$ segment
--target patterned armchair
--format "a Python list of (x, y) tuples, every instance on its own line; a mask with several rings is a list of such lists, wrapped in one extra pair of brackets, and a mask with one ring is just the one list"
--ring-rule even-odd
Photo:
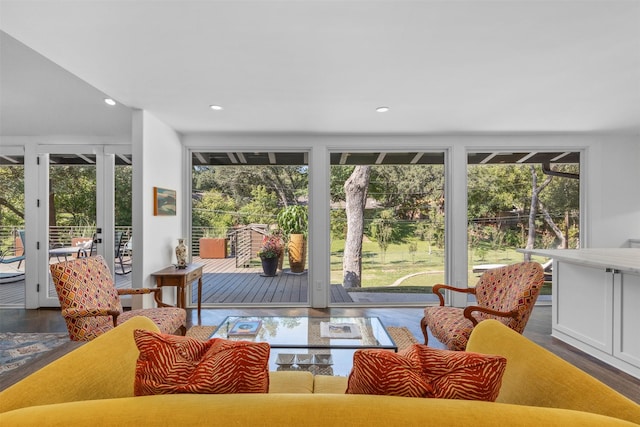
[[(542, 266), (535, 262), (525, 262), (486, 271), (480, 278), (475, 288), (458, 288), (442, 284), (433, 286), (433, 292), (438, 296), (441, 306), (429, 307), (424, 308), (424, 316), (421, 321), (421, 325), (426, 345), (428, 342), (427, 326), (431, 331), (433, 336), (446, 345), (449, 350), (465, 350), (468, 338), (475, 325), (484, 319), (495, 319), (519, 333), (523, 332), (540, 291), (544, 283), (544, 272)], [(444, 298), (439, 290), (448, 290), (476, 295), (477, 304), (464, 308), (444, 307)]]
[[(161, 332), (170, 334), (179, 331), (183, 336), (186, 331), (186, 313), (184, 309), (171, 307), (161, 301), (161, 288), (151, 289), (147, 288), (139, 289), (116, 289), (113, 280), (111, 273), (102, 256), (80, 258), (51, 265), (50, 268), (62, 310), (61, 313), (66, 322), (70, 339), (76, 341), (89, 341), (134, 316), (144, 316), (150, 318), (159, 328)], [(155, 308), (124, 311), (118, 295), (147, 294), (153, 292), (156, 302), (160, 308)]]

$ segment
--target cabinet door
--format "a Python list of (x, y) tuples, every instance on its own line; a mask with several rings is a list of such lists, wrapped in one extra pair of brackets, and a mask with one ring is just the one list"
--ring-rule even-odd
[(555, 302), (554, 307), (554, 329), (592, 347), (607, 353), (611, 355), (613, 347), (613, 339), (612, 335), (613, 321), (612, 315), (613, 307), (613, 273), (601, 268), (591, 267), (560, 261), (554, 267), (557, 280), (553, 296)]
[(640, 368), (640, 336), (638, 331), (640, 331), (640, 275), (627, 272), (615, 272), (614, 278), (614, 356), (635, 366)]

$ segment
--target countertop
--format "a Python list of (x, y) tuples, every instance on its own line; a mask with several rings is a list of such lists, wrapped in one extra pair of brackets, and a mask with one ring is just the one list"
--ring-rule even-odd
[(559, 260), (569, 261), (578, 264), (595, 267), (611, 268), (640, 274), (640, 248), (586, 248), (584, 249), (518, 249), (518, 252), (547, 257)]

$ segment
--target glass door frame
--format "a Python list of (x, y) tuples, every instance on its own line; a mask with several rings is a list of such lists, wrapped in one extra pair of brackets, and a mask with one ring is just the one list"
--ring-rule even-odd
[(97, 234), (97, 238), (101, 239), (100, 243), (96, 244), (97, 253), (103, 256), (113, 272), (114, 262), (114, 250), (104, 250), (115, 246), (114, 237), (115, 221), (114, 216), (115, 154), (127, 154), (131, 152), (131, 146), (81, 145), (42, 145), (37, 148), (36, 156), (38, 160), (37, 199), (37, 241), (37, 286), (33, 289), (27, 289), (27, 294), (35, 291), (36, 295), (27, 296), (27, 300), (36, 301), (39, 307), (59, 307), (59, 302), (54, 293), (49, 292), (50, 277), (49, 268), (49, 168), (49, 153), (74, 154), (86, 152), (96, 155), (96, 229), (103, 231)]

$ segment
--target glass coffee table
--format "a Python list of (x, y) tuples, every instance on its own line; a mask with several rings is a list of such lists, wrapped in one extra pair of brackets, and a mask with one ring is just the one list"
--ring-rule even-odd
[(269, 343), (272, 349), (269, 362), (271, 370), (306, 370), (316, 374), (347, 376), (351, 371), (353, 360), (353, 353), (358, 349), (370, 348), (397, 351), (397, 346), (378, 317), (292, 317), (252, 316), (248, 317), (230, 316), (225, 319), (211, 337), (235, 340), (245, 340)]

